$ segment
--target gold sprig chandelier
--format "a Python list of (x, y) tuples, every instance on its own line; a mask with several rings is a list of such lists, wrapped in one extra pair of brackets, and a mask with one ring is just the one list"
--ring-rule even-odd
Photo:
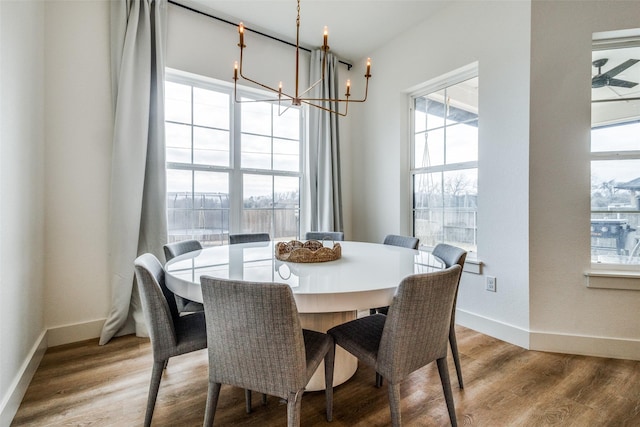
[[(237, 82), (240, 77), (245, 80), (270, 91), (277, 94), (277, 98), (262, 100), (274, 102), (277, 101), (280, 106), (284, 102), (289, 103), (288, 109), (291, 105), (298, 106), (305, 104), (342, 116), (346, 116), (348, 112), (348, 107), (349, 103), (356, 102), (360, 103), (365, 102), (367, 98), (371, 64), (370, 58), (367, 60), (365, 77), (366, 81), (364, 95), (363, 99), (350, 99), (351, 95), (351, 84), (350, 80), (346, 80), (346, 91), (343, 98), (314, 98), (308, 97), (312, 89), (323, 82), (325, 78), (326, 60), (326, 56), (329, 51), (327, 27), (324, 27), (323, 44), (321, 48), (323, 52), (322, 57), (322, 69), (321, 78), (301, 93), (299, 87), (299, 65), (300, 45), (299, 41), (300, 19), (300, 0), (297, 1), (295, 73), (295, 91), (293, 95), (284, 91), (281, 81), (277, 89), (257, 81), (248, 77), (243, 74), (243, 53), (246, 46), (244, 43), (244, 34), (245, 28), (242, 22), (238, 25), (240, 54), (240, 60), (235, 62), (234, 67), (234, 97), (236, 102), (241, 102), (237, 96)], [(340, 111), (341, 103), (345, 106), (344, 111)], [(328, 103), (329, 107), (320, 104), (323, 103)], [(330, 106), (335, 105), (335, 110)]]

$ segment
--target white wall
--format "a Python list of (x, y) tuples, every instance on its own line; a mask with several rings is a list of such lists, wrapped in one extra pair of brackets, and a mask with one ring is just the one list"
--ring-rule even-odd
[(42, 94), (44, 90), (44, 5), (40, 2), (1, 1), (0, 6), (0, 289), (2, 305), (0, 312), (0, 426), (9, 424), (46, 345), (43, 341), (45, 326), (43, 299), (44, 289), (44, 227), (45, 209), (43, 195), (44, 169), (44, 104)]
[(477, 61), (479, 65), (479, 109), (480, 119), (479, 178), (478, 257), (484, 264), (484, 273), (497, 277), (498, 293), (484, 291), (484, 276), (464, 273), (458, 303), (458, 322), (478, 330), (524, 346), (528, 346), (529, 313), (528, 216), (529, 46), (530, 24), (530, 6), (528, 2), (455, 2), (447, 8), (371, 54), (375, 68), (371, 82), (370, 99), (360, 111), (353, 123), (353, 161), (351, 165), (355, 198), (353, 208), (355, 239), (380, 242), (386, 233), (411, 234), (411, 184), (408, 173), (409, 161), (409, 141), (408, 92), (416, 86)]
[[(236, 27), (174, 5), (169, 5), (168, 16), (168, 37), (166, 63), (168, 67), (208, 77), (232, 84), (234, 61), (239, 60), (238, 32)], [(246, 76), (277, 89), (279, 81), (283, 81), (283, 91), (293, 93), (295, 85), (295, 48), (266, 38), (247, 30), (245, 34), (245, 43), (243, 72)], [(308, 63), (309, 53), (300, 51), (300, 89), (304, 90), (307, 86), (309, 71)], [(240, 79), (237, 84), (252, 87), (249, 83)]]
[(46, 128), (47, 142), (45, 166), (47, 175), (45, 188), (46, 206), (46, 323), (50, 331), (49, 336), (50, 346), (90, 338), (97, 336), (110, 307), (110, 283), (107, 272), (108, 258), (107, 234), (112, 126), (109, 30), (109, 3), (105, 1), (46, 1)]
[(531, 346), (535, 348), (553, 351), (563, 351), (640, 359), (640, 291), (586, 288), (584, 273), (590, 266), (590, 199), (589, 132), (590, 126), (591, 68), (592, 33), (597, 32), (640, 27), (640, 2), (534, 2), (532, 9), (531, 108), (530, 161), (531, 173), (530, 196), (530, 263)]

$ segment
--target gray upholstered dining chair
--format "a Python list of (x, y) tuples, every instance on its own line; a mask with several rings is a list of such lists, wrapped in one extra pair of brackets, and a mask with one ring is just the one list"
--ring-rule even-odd
[(396, 246), (408, 248), (413, 249), (418, 249), (419, 243), (419, 239), (412, 236), (408, 236), (396, 235), (391, 234), (386, 236), (383, 241), (383, 244)]
[(290, 286), (285, 284), (236, 281), (202, 276), (201, 281), (207, 330), (209, 362), (209, 382), (205, 413), (204, 426), (212, 426), (218, 399), (222, 383), (228, 384), (279, 397), (287, 401), (288, 427), (300, 426), (301, 400), (305, 386), (321, 362), (325, 361), (325, 374), (326, 416), (328, 421), (332, 420), (334, 347), (332, 338), (328, 334), (302, 329), (293, 295)]
[(271, 240), (269, 233), (247, 233), (243, 234), (229, 234), (229, 244), (236, 244), (258, 242), (267, 242)]
[[(388, 245), (402, 247), (412, 249), (418, 249), (419, 245), (419, 239), (415, 237), (411, 236), (406, 236), (389, 234), (383, 239), (383, 244)], [(370, 308), (370, 314), (380, 313), (385, 315), (390, 307), (386, 306), (384, 307)]]
[(134, 261), (135, 271), (139, 292), (153, 351), (153, 364), (144, 425), (150, 426), (163, 371), (171, 357), (206, 348), (207, 342), (204, 313), (200, 312), (190, 314), (183, 316), (179, 315), (173, 293), (166, 287), (164, 270), (160, 262), (154, 255), (148, 253), (140, 256)]
[[(467, 253), (464, 249), (444, 243), (440, 243), (435, 246), (432, 252), (433, 255), (441, 260), (447, 268), (457, 264), (463, 269)], [(452, 311), (450, 328), (449, 331), (449, 341), (456, 370), (459, 387), (464, 389), (462, 374), (455, 330), (455, 317), (457, 297), (460, 279), (459, 277)]]
[[(190, 252), (201, 250), (202, 246), (198, 240), (187, 240), (167, 244), (163, 246), (166, 261), (169, 261), (177, 256)], [(196, 312), (203, 311), (203, 306), (201, 303), (184, 298), (178, 295), (175, 295), (176, 302), (178, 310), (181, 313)]]
[(327, 240), (340, 241), (344, 241), (344, 232), (332, 231), (310, 231), (305, 233), (305, 240), (317, 240), (321, 241), (326, 239)]
[(364, 363), (375, 368), (388, 382), (388, 392), (393, 427), (401, 426), (400, 399), (400, 384), (410, 373), (436, 360), (452, 427), (457, 425), (453, 398), (446, 360), (447, 356), (447, 343), (451, 314), (461, 267), (456, 265), (445, 270), (429, 273), (411, 275), (402, 280), (387, 315), (377, 314), (363, 317), (332, 328), (327, 332), (334, 337), (335, 343), (351, 353)]

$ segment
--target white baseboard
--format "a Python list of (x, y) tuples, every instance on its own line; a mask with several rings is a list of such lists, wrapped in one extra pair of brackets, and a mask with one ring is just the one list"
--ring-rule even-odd
[(457, 309), (456, 314), (456, 323), (479, 332), (527, 349), (539, 351), (621, 359), (640, 360), (640, 340), (636, 340), (562, 334), (550, 332), (530, 331)]
[(48, 329), (48, 343), (49, 347), (72, 343), (82, 341), (99, 337), (106, 319), (99, 319), (97, 320), (91, 321), (67, 325), (52, 328)]
[(634, 340), (614, 338), (608, 338), (589, 336), (584, 336), (543, 332), (531, 332), (531, 349), (535, 350), (560, 353), (564, 353), (620, 359), (640, 360), (640, 340)]
[(17, 412), (26, 391), (48, 347), (48, 334), (45, 330), (40, 336), (32, 348), (18, 373), (10, 387), (4, 401), (0, 403), (0, 426), (9, 426)]
[(471, 313), (457, 309), (456, 312), (456, 323), (479, 332), (524, 348), (529, 350), (530, 342), (529, 331), (521, 328)]
[(0, 426), (9, 426), (17, 412), (26, 391), (47, 349), (51, 347), (85, 340), (99, 337), (106, 318), (93, 321), (80, 323), (51, 328), (41, 334), (23, 364), (8, 392), (4, 401), (0, 403)]

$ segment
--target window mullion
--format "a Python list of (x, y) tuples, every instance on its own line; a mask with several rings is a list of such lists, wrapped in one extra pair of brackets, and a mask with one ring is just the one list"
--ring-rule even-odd
[(229, 193), (239, 197), (230, 197), (230, 233), (240, 233), (243, 213), (243, 173), (241, 169), (241, 149), (242, 129), (241, 124), (242, 120), (241, 103), (235, 103), (232, 99), (230, 104), (231, 114), (231, 127), (232, 131), (231, 135), (232, 151), (232, 168), (231, 172)]

